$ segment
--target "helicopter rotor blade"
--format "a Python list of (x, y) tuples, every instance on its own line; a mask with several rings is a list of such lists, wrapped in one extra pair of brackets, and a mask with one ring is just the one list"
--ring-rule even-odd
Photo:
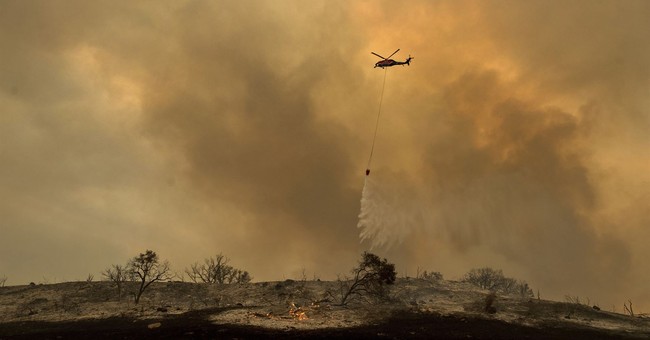
[(375, 54), (374, 55), (381, 58), (382, 59), (388, 59), (386, 58), (385, 58), (374, 52), (371, 52), (371, 54)]
[(386, 59), (390, 58), (397, 53), (400, 49), (398, 49), (394, 52), (387, 58)]

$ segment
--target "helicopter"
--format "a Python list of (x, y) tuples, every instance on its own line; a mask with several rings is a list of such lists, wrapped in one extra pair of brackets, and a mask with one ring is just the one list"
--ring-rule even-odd
[(400, 49), (397, 49), (396, 51), (391, 54), (388, 58), (386, 58), (374, 52), (370, 52), (372, 54), (382, 59), (382, 60), (376, 63), (374, 67), (378, 67), (382, 68), (394, 66), (399, 65), (410, 65), (410, 61), (415, 58), (413, 58), (409, 56), (404, 62), (401, 62), (390, 59), (389, 58), (396, 54)]

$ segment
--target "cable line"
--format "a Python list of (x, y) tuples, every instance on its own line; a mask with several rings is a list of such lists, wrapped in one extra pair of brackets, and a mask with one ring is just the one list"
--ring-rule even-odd
[(374, 134), (371, 149), (366, 171), (366, 176), (368, 176), (370, 172), (370, 167), (374, 150), (377, 135), (380, 117), (381, 113), (381, 109), (382, 105), (387, 73), (387, 68), (384, 68), (385, 73), (384, 76), (381, 94), (380, 96), (379, 107)]

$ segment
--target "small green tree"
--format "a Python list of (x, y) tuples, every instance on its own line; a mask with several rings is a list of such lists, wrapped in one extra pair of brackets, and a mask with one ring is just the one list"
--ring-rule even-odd
[(343, 288), (342, 292), (341, 305), (346, 305), (352, 297), (360, 297), (366, 295), (371, 295), (377, 297), (381, 297), (385, 296), (385, 285), (389, 285), (394, 283), (396, 279), (396, 273), (394, 264), (389, 263), (385, 257), (382, 261), (377, 255), (368, 252), (364, 252), (358, 266), (352, 269), (352, 278), (348, 284), (347, 289)]
[(140, 283), (138, 289), (134, 294), (134, 298), (135, 304), (138, 304), (143, 293), (153, 282), (170, 280), (173, 276), (170, 271), (169, 264), (167, 261), (161, 263), (156, 252), (147, 249), (146, 252), (140, 254), (129, 261), (127, 273), (136, 281)]

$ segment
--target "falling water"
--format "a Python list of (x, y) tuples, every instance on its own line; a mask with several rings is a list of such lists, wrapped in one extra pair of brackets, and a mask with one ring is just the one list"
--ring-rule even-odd
[(422, 226), (424, 221), (420, 203), (417, 204), (418, 197), (413, 194), (418, 192), (402, 181), (398, 180), (396, 176), (387, 176), (381, 171), (377, 171), (371, 176), (366, 176), (362, 193), (359, 220), (357, 226), (360, 230), (360, 240), (370, 242), (372, 248), (389, 247), (400, 243), (409, 235)]

